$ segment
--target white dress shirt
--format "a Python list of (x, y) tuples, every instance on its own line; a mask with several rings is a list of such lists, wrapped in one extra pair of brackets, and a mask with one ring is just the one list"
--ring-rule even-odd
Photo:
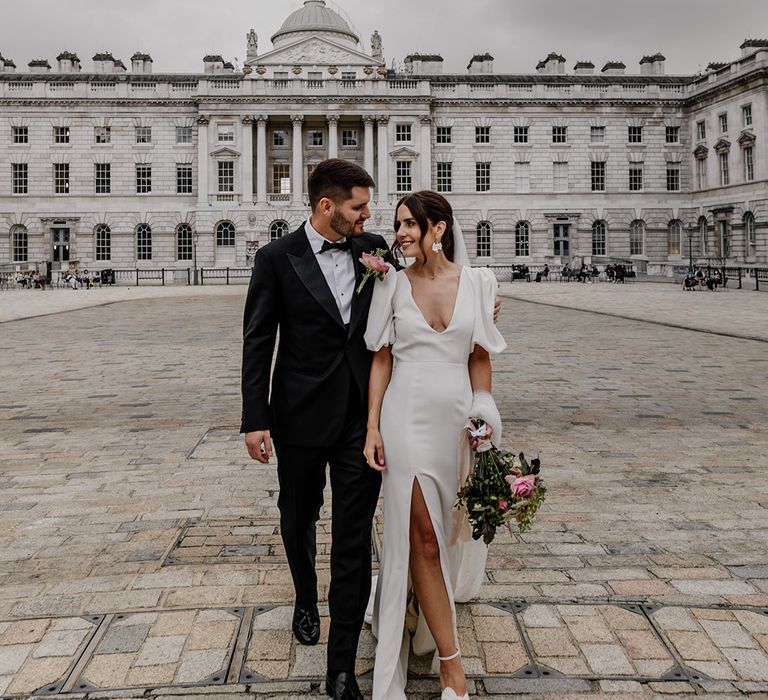
[(352, 251), (343, 251), (333, 250), (320, 253), (321, 248), (326, 239), (313, 228), (309, 219), (305, 223), (305, 230), (309, 243), (334, 298), (344, 324), (349, 324), (351, 315), (351, 305), (355, 287), (355, 269)]

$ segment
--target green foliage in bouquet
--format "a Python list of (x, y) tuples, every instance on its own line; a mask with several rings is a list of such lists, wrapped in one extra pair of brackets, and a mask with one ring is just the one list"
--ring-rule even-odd
[[(512, 452), (498, 449), (481, 439), (481, 447), (475, 454), (474, 469), (457, 495), (456, 508), (466, 508), (474, 540), (482, 538), (487, 546), (494, 540), (497, 528), (514, 519), (518, 524), (519, 531), (523, 533), (530, 529), (536, 512), (544, 499), (546, 490), (540, 477), (540, 461), (537, 457), (529, 462), (521, 451), (517, 458)], [(485, 423), (479, 419), (471, 419), (476, 431), (481, 430)]]

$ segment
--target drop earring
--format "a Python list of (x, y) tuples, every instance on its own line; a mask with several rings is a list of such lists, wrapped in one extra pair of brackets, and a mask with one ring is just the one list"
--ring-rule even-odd
[(432, 250), (435, 254), (439, 254), (442, 250), (443, 248), (442, 244), (438, 241), (434, 242), (431, 247)]

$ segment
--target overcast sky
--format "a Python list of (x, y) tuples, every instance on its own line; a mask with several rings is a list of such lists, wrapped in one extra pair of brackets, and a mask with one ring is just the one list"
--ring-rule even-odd
[[(739, 46), (744, 38), (768, 38), (768, 0), (493, 0), (329, 0), (328, 4), (344, 11), (367, 48), (374, 28), (381, 33), (387, 65), (411, 52), (439, 53), (445, 58), (444, 72), (464, 73), (471, 55), (488, 51), (494, 56), (496, 73), (528, 73), (552, 50), (566, 57), (568, 73), (577, 59), (592, 60), (598, 71), (607, 60), (624, 60), (630, 73), (636, 73), (641, 56), (659, 51), (666, 55), (666, 74), (691, 74), (703, 69), (709, 61), (729, 61), (740, 57)], [(260, 54), (272, 48), (269, 40), (289, 14), (303, 5), (302, 0), (130, 0), (26, 0), (19, 2), (0, 0), (0, 55), (14, 59), (21, 71), (32, 58), (47, 58), (55, 68), (55, 55), (66, 49), (79, 54), (84, 70), (90, 70), (93, 53), (107, 50), (126, 63), (136, 49), (152, 54), (155, 72), (202, 72), (202, 57), (209, 53), (221, 54), (228, 60), (245, 59), (245, 32), (252, 26), (258, 34)]]

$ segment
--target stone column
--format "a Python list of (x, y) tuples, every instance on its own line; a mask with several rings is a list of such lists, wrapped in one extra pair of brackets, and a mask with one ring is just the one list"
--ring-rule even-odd
[(303, 134), (302, 130), (303, 116), (299, 115), (291, 115), (291, 121), (293, 126), (292, 145), (292, 201), (294, 205), (302, 205), (303, 201)]
[(388, 141), (388, 125), (389, 117), (385, 115), (377, 116), (378, 162), (377, 201), (387, 202), (390, 188), (389, 181), (389, 164)]
[(328, 158), (338, 158), (338, 131), (339, 117), (336, 115), (330, 115), (327, 117), (328, 131)]
[(253, 134), (252, 127), (254, 119), (250, 115), (242, 118), (242, 138), (241, 161), (241, 170), (242, 202), (246, 204), (252, 204), (253, 200)]
[(430, 116), (424, 116), (420, 118), (421, 125), (420, 148), (420, 153), (419, 157), (420, 163), (420, 189), (432, 189), (431, 184), (432, 171), (431, 166), (432, 161), (431, 154), (432, 150), (431, 145), (431, 128), (432, 120)]
[(197, 119), (198, 129), (198, 161), (197, 165), (198, 169), (198, 206), (208, 206), (208, 192), (209, 144), (208, 134), (209, 126), (209, 118), (201, 116)]
[(364, 169), (374, 178), (374, 117), (367, 115), (363, 116), (364, 130)]
[(267, 203), (267, 162), (266, 139), (266, 125), (269, 118), (265, 115), (260, 115), (256, 118), (257, 126), (257, 138), (256, 151), (257, 165), (256, 169), (257, 185), (256, 189), (258, 203)]

